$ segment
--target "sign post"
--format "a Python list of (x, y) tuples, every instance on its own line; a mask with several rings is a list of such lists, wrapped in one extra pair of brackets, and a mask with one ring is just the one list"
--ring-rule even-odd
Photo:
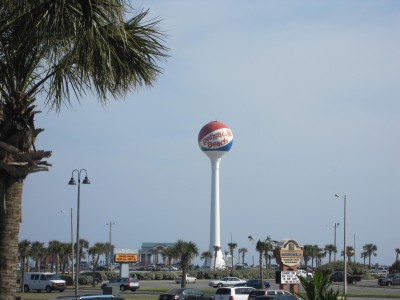
[(300, 263), (303, 256), (303, 250), (295, 240), (288, 240), (290, 239), (280, 241), (275, 249), (275, 255), (277, 263), (280, 265), (280, 270), (276, 277), (276, 281), (280, 284), (280, 289), (289, 290), (290, 286), (290, 292), (297, 295), (299, 290), (298, 285), (300, 282), (297, 276), (297, 267)]

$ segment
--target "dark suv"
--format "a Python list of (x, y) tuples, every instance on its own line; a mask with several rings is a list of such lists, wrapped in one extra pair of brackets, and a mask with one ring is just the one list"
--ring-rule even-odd
[(400, 273), (393, 273), (383, 278), (379, 278), (378, 281), (378, 285), (383, 286), (400, 285)]

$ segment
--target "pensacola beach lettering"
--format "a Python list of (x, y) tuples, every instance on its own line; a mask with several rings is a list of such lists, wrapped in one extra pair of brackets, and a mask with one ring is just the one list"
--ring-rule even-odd
[(204, 147), (209, 148), (207, 149), (219, 148), (227, 144), (232, 140), (233, 136), (232, 132), (227, 128), (222, 128), (210, 133), (202, 139), (202, 143)]

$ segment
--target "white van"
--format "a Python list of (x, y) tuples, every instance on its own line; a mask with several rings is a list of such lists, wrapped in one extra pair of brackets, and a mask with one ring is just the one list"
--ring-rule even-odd
[(42, 290), (44, 290), (49, 293), (54, 290), (58, 290), (59, 292), (63, 292), (66, 287), (66, 281), (61, 279), (58, 275), (54, 273), (40, 272), (28, 272), (24, 274), (24, 292), (28, 292), (31, 290), (35, 290), (39, 292)]

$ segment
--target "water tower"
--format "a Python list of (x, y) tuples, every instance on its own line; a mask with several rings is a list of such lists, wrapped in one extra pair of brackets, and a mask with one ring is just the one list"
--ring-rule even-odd
[[(229, 151), (233, 143), (233, 135), (230, 129), (224, 124), (217, 121), (212, 121), (204, 126), (200, 131), (198, 137), (198, 143), (201, 150), (210, 158), (212, 174), (211, 179), (211, 203), (210, 226), (210, 242), (209, 251), (215, 256), (214, 245), (220, 248), (216, 254), (215, 261), (215, 267), (218, 268), (225, 267), (225, 261), (222, 254), (220, 239), (220, 221), (219, 188), (219, 167), (222, 156)], [(211, 264), (213, 266), (214, 259)]]

